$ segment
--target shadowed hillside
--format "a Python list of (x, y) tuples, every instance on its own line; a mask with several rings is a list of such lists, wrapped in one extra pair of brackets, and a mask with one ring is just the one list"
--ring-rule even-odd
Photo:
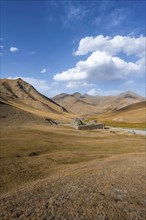
[(21, 126), (30, 125), (35, 124), (33, 125), (40, 124), (51, 124), (51, 121), (53, 124), (53, 120), (51, 119), (46, 118), (21, 109), (16, 107), (14, 107), (1, 101), (0, 102), (0, 120), (1, 128), (7, 126), (9, 127), (14, 126)]

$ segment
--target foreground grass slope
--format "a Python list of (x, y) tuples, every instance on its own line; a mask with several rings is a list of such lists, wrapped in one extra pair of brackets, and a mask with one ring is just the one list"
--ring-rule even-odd
[(36, 181), (31, 183), (24, 188), (18, 189), (17, 193), (13, 192), (1, 197), (2, 204), (1, 202), (2, 209), (0, 215), (1, 219), (34, 219), (38, 220), (43, 219), (61, 219), (59, 220), (67, 219), (72, 220), (76, 219), (78, 220), (82, 219), (89, 220), (103, 220), (107, 219), (116, 220), (133, 220), (138, 219), (145, 220), (145, 183), (143, 174), (145, 169), (145, 157), (141, 154), (131, 154), (133, 155), (122, 156), (122, 155), (102, 160), (96, 160), (79, 164), (70, 165), (58, 172), (54, 172), (54, 174), (48, 178), (41, 181)]
[[(4, 191), (8, 190), (12, 190), (18, 184), (23, 184), (28, 181), (35, 180), (49, 176), (51, 172), (55, 169), (61, 166), (61, 167), (68, 164), (73, 164), (107, 157), (112, 156), (118, 154), (140, 152), (144, 152), (145, 146), (144, 137), (130, 135), (118, 134), (112, 134), (107, 131), (77, 131), (67, 127), (61, 128), (54, 127), (48, 126), (33, 127), (22, 128), (4, 129), (1, 132), (1, 160), (2, 176), (2, 180), (1, 184)], [(32, 156), (33, 153), (37, 155)]]
[(144, 172), (145, 162), (144, 158), (145, 144), (145, 140), (143, 136), (134, 135), (119, 133), (114, 134), (107, 131), (80, 131), (64, 126), (50, 126), (45, 124), (23, 126), (3, 126), (1, 130), (1, 199), (1, 212), (0, 219), (90, 219), (145, 219), (144, 206)]

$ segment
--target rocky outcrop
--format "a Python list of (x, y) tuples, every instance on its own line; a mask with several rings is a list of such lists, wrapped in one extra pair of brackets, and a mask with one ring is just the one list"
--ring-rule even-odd
[(75, 127), (75, 126), (79, 126), (84, 125), (83, 121), (81, 119), (77, 118), (75, 119), (71, 122), (71, 125)]

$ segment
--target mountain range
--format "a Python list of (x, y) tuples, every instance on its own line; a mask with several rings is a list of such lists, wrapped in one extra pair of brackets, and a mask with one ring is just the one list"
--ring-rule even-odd
[(55, 102), (62, 106), (69, 112), (76, 114), (87, 115), (100, 114), (108, 112), (113, 112), (123, 108), (129, 105), (145, 101), (145, 98), (133, 92), (129, 91), (128, 91), (116, 96), (91, 96), (87, 94), (81, 95), (83, 94), (78, 93), (70, 94), (63, 93), (56, 96), (52, 98)]
[(52, 98), (48, 98), (40, 93), (31, 85), (20, 78), (16, 79), (0, 79), (0, 102), (1, 118), (5, 117), (11, 119), (13, 118), (13, 121), (20, 119), (21, 122), (28, 121), (40, 121), (40, 118), (35, 117), (45, 117), (65, 122), (71, 121), (72, 119), (77, 117), (84, 116), (93, 117), (102, 121), (108, 120), (113, 121), (119, 121), (140, 122), (145, 122), (145, 114), (146, 102), (145, 98), (133, 92), (129, 91), (116, 96), (91, 96), (87, 94), (83, 95), (77, 92), (73, 94), (69, 94), (63, 93), (56, 96)]

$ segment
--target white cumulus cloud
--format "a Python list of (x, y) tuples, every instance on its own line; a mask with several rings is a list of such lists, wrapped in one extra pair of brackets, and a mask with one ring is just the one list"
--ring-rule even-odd
[(10, 52), (17, 52), (19, 49), (16, 47), (10, 47)]
[(79, 80), (86, 79), (87, 77), (87, 72), (81, 70), (80, 68), (80, 64), (77, 63), (76, 67), (60, 73), (56, 74), (53, 78), (54, 80), (59, 81), (66, 81)]
[(127, 62), (116, 56), (112, 56), (104, 52), (95, 51), (84, 61), (79, 61), (74, 68), (68, 70), (61, 73), (56, 74), (54, 77), (55, 80), (60, 81), (70, 81), (85, 80), (90, 79), (94, 81), (95, 80), (108, 80), (125, 79), (128, 75), (135, 74), (135, 75), (140, 74), (141, 71), (144, 71), (144, 67), (139, 62), (135, 63), (131, 62)]
[(45, 69), (44, 67), (41, 71), (41, 73), (46, 73), (47, 71), (46, 67)]
[(74, 55), (84, 55), (97, 50), (100, 51), (105, 51), (110, 54), (113, 55), (122, 52), (129, 56), (130, 55), (143, 56), (145, 51), (145, 45), (146, 37), (142, 36), (136, 38), (131, 36), (122, 36), (118, 35), (112, 38), (113, 37), (108, 36), (104, 37), (103, 35), (99, 35), (95, 37), (89, 36), (86, 37), (81, 39), (79, 43), (78, 49), (75, 51)]
[[(124, 79), (128, 78), (128, 76), (136, 77), (143, 76), (145, 68), (145, 60), (144, 56), (145, 52), (145, 43), (146, 37), (141, 36), (136, 38), (129, 36), (122, 36), (108, 37), (110, 36), (105, 37), (102, 35), (94, 37), (86, 37), (80, 40), (78, 49), (75, 53), (75, 55), (84, 55), (90, 53), (87, 58), (87, 59), (79, 61), (74, 67), (62, 72), (56, 74), (53, 79), (57, 81), (85, 81), (89, 80), (91, 83), (98, 80), (102, 80), (107, 81), (111, 80)], [(129, 62), (128, 56), (132, 56)], [(120, 54), (126, 54), (123, 56)]]

